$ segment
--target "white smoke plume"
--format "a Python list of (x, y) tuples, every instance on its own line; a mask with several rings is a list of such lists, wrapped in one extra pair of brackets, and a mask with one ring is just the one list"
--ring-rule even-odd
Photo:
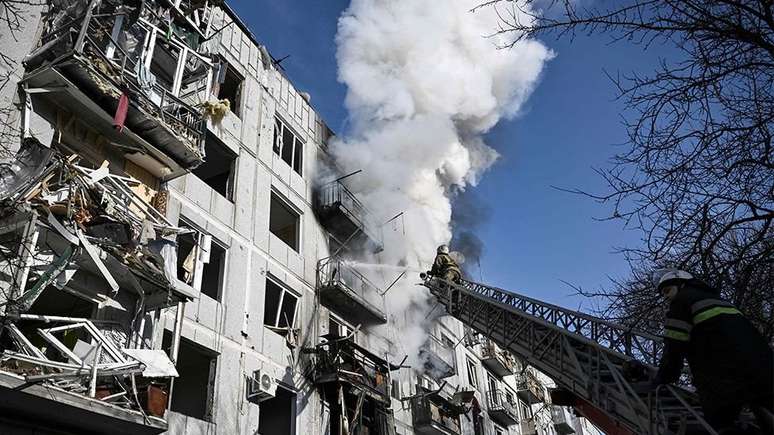
[[(498, 17), (492, 6), (470, 11), (480, 1), (450, 0), (353, 0), (339, 20), (336, 40), (339, 78), (348, 88), (345, 104), (350, 114), (350, 131), (330, 145), (338, 166), (346, 172), (362, 169), (348, 184), (374, 213), (375, 221), (382, 223), (403, 211), (402, 227), (398, 232), (384, 227), (384, 250), (376, 261), (426, 270), (434, 257), (436, 246), (451, 240), (451, 193), (475, 185), (482, 174), (498, 158), (498, 153), (483, 142), (481, 136), (500, 120), (515, 116), (535, 86), (545, 63), (552, 57), (551, 51), (538, 41), (528, 40), (519, 42), (510, 50), (499, 49), (509, 36), (490, 37), (497, 29)], [(398, 323), (390, 325), (397, 333), (389, 334), (397, 343), (396, 353), (407, 353), (412, 364), (418, 364), (418, 349), (427, 339), (430, 305), (427, 291), (415, 285), (419, 280), (415, 273), (410, 273), (387, 294), (387, 307)]]

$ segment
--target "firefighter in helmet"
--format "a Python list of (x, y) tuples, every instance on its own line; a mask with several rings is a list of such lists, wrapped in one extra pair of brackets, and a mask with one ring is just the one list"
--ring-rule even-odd
[(447, 245), (440, 245), (437, 249), (437, 254), (430, 271), (429, 270), (429, 275), (444, 279), (452, 282), (459, 283), (461, 279), (461, 274), (460, 269), (456, 261), (451, 256), (449, 253), (449, 249)]
[(771, 415), (774, 399), (774, 354), (765, 339), (753, 325), (735, 306), (721, 298), (718, 291), (684, 270), (666, 270), (657, 275), (657, 288), (660, 294), (667, 298), (670, 303), (664, 326), (665, 334), (663, 354), (654, 384), (661, 385), (675, 382), (680, 378), (685, 358), (688, 362), (694, 384), (699, 395), (707, 422), (721, 434), (733, 434), (740, 433), (735, 423), (744, 407), (753, 411), (764, 433), (771, 434)]

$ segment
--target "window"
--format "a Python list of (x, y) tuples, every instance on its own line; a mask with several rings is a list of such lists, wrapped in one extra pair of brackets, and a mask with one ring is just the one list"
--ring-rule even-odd
[(259, 404), (259, 425), (257, 433), (261, 434), (282, 435), (292, 435), (296, 433), (296, 424), (295, 422), (297, 413), (296, 404), (296, 394), (288, 389), (278, 386), (275, 397), (264, 401)]
[(233, 199), (233, 191), (235, 166), (237, 155), (230, 150), (214, 135), (208, 132), (205, 141), (205, 162), (192, 171), (194, 175), (203, 181), (214, 190), (231, 202)]
[[(348, 324), (332, 314), (329, 314), (329, 333), (334, 334), (340, 337), (345, 337), (352, 333), (355, 330)], [(355, 338), (355, 336), (352, 337)]]
[(303, 175), (302, 171), (303, 167), (303, 143), (293, 132), (290, 128), (279, 119), (275, 117), (274, 136), (273, 149), (275, 154), (281, 157), (287, 164), (291, 166), (296, 173)]
[(475, 363), (470, 359), (467, 359), (467, 370), (468, 380), (470, 384), (474, 387), (478, 387), (478, 382)]
[(447, 335), (442, 333), (440, 334), (441, 338), (441, 342), (446, 346), (452, 349), (456, 348), (455, 347), (455, 342)]
[[(181, 339), (176, 368), (180, 376), (175, 379), (171, 405), (170, 410), (201, 420), (212, 421), (212, 415), (215, 373), (216, 373), (217, 355), (199, 346), (186, 338)], [(172, 341), (172, 334), (165, 330), (164, 343), (165, 349), (169, 349)]]
[(496, 404), (500, 403), (499, 402), (499, 397), (497, 397), (498, 385), (496, 378), (494, 378), (491, 374), (487, 374), (488, 387), (493, 401)]
[(270, 232), (279, 238), (294, 250), (298, 252), (299, 240), (299, 229), (300, 215), (282, 200), (272, 191), (270, 203), (270, 220), (269, 225)]
[(512, 392), (511, 391), (506, 389), (505, 392), (505, 399), (507, 403), (513, 405), (514, 403), (514, 396)]
[(493, 425), (494, 429), (494, 435), (503, 435), (505, 434), (504, 429), (496, 425)]
[(238, 117), (240, 116), (241, 95), (244, 78), (240, 76), (232, 66), (225, 62), (221, 62), (217, 78), (217, 98), (221, 100), (225, 99), (229, 101), (231, 111)]
[(177, 235), (177, 278), (211, 298), (219, 301), (222, 295), (226, 258), (226, 248), (220, 242), (213, 240), (210, 235), (198, 230), (181, 218), (179, 225), (182, 228), (192, 229), (191, 233)]
[(531, 418), (532, 416), (532, 412), (531, 407), (523, 402), (520, 401), (521, 408), (522, 414), (522, 418), (527, 419)]
[(295, 319), (298, 297), (282, 286), (270, 278), (267, 278), (266, 285), (264, 312), (264, 325), (273, 328), (286, 328), (275, 331), (281, 333), (286, 333), (288, 328), (293, 328)]

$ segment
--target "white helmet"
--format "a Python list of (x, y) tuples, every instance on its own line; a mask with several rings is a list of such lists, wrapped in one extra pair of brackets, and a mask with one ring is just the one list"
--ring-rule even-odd
[(692, 274), (683, 270), (677, 269), (667, 269), (658, 271), (657, 272), (656, 288), (659, 292), (664, 286), (675, 283), (677, 281), (685, 281), (690, 280), (694, 278)]
[(438, 246), (437, 251), (437, 253), (442, 254), (440, 253), (447, 254), (449, 253), (449, 248), (446, 244)]

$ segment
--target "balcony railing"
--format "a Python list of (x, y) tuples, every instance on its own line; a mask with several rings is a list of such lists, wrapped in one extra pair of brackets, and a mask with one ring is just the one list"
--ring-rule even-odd
[(570, 434), (575, 432), (574, 428), (567, 414), (567, 411), (563, 407), (557, 406), (552, 406), (551, 411), (552, 416), (552, 420), (554, 427), (559, 434)]
[(526, 419), (521, 421), (520, 426), (520, 435), (537, 435), (537, 430), (535, 422), (531, 419)]
[(330, 337), (331, 341), (318, 347), (316, 351), (317, 356), (314, 366), (314, 381), (318, 384), (325, 384), (331, 382), (343, 382), (354, 386), (364, 391), (373, 399), (389, 403), (390, 365), (385, 361), (349, 339)]
[(356, 270), (343, 259), (330, 257), (322, 260), (318, 263), (317, 275), (318, 283), (318, 292), (324, 305), (352, 320), (363, 324), (379, 324), (386, 323), (385, 306), (384, 296), (380, 293), (377, 287), (373, 284), (361, 273)]
[(342, 243), (351, 238), (371, 245), (369, 249), (377, 251), (381, 249), (382, 240), (380, 226), (373, 222), (369, 211), (341, 181), (336, 180), (319, 187), (317, 191), (316, 200), (317, 209), (322, 221), (329, 229)]
[(491, 372), (501, 378), (512, 374), (516, 369), (516, 363), (512, 356), (509, 353), (498, 348), (496, 344), (490, 340), (487, 340), (483, 345), (481, 350), (482, 364), (486, 366), (489, 370)]
[(542, 402), (544, 400), (544, 396), (542, 386), (540, 382), (535, 375), (527, 371), (520, 376), (517, 381), (517, 394), (521, 400), (530, 405)]
[[(41, 45), (26, 58), (27, 74), (24, 79), (32, 86), (63, 86), (62, 80), (37, 68), (48, 63), (55, 68), (80, 91), (90, 97), (111, 116), (115, 113), (121, 94), (130, 96), (125, 125), (153, 146), (167, 154), (184, 168), (192, 168), (202, 162), (204, 156), (203, 139), (205, 124), (202, 109), (193, 105), (207, 100), (212, 70), (211, 59), (197, 53), (198, 38), (182, 39), (175, 31), (170, 35), (164, 30), (168, 25), (153, 12), (153, 1), (141, 2), (142, 10), (133, 12), (112, 3), (92, 0), (80, 15), (73, 19), (58, 19), (55, 13), (48, 23), (49, 31), (43, 35)], [(73, 102), (67, 104), (68, 98), (60, 98), (55, 102), (73, 112), (84, 110)], [(167, 81), (155, 73), (169, 76)], [(70, 63), (61, 60), (72, 58)]]
[(506, 396), (503, 391), (497, 390), (487, 392), (487, 408), (491, 418), (503, 426), (509, 426), (518, 423), (518, 414), (516, 409), (512, 403), (508, 401)]
[(430, 395), (418, 395), (411, 398), (412, 423), (414, 431), (418, 434), (425, 435), (457, 435), (461, 434), (459, 415), (446, 407), (442, 400), (434, 400)]
[(454, 350), (449, 346), (445, 344), (439, 339), (433, 335), (429, 335), (427, 340), (424, 345), (420, 350), (419, 356), (424, 363), (425, 372), (430, 376), (436, 379), (442, 379), (452, 376), (456, 373), (455, 358)]

